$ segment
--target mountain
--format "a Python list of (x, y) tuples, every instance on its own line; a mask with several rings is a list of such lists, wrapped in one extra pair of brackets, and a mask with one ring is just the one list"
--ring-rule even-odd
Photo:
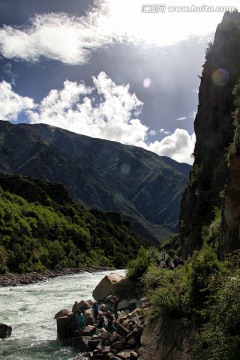
[(40, 179), (34, 179), (20, 175), (0, 174), (0, 274), (9, 271), (23, 273), (48, 269), (71, 268), (83, 268), (87, 266), (104, 266), (125, 267), (129, 260), (135, 258), (140, 247), (149, 247), (150, 243), (131, 231), (122, 220), (118, 213), (110, 212), (104, 213), (98, 210), (90, 211), (72, 200), (67, 189), (61, 184), (44, 181)]
[(133, 230), (145, 237), (155, 242), (160, 242), (177, 230), (180, 200), (191, 168), (189, 164), (180, 164), (166, 157), (162, 157), (138, 147), (123, 145), (119, 143), (87, 137), (61, 129), (42, 124), (31, 125), (27, 124), (21, 124), (15, 125), (1, 120), (0, 125), (0, 171), (4, 173), (16, 173), (62, 183), (68, 188), (72, 197), (88, 208), (94, 208), (109, 211), (116, 211), (121, 213), (124, 220), (130, 222)]
[(212, 243), (217, 250), (219, 258), (224, 258), (226, 254), (240, 248), (239, 222), (240, 216), (240, 196), (239, 185), (240, 173), (239, 142), (240, 134), (239, 130), (240, 118), (239, 106), (240, 102), (240, 86), (239, 82), (240, 76), (240, 15), (237, 11), (232, 13), (226, 12), (224, 16), (222, 22), (218, 25), (214, 41), (206, 51), (206, 61), (204, 65), (199, 92), (199, 105), (194, 125), (196, 136), (196, 143), (194, 153), (194, 162), (189, 181), (182, 199), (180, 215), (180, 239), (185, 259), (196, 250), (200, 250), (204, 242)]

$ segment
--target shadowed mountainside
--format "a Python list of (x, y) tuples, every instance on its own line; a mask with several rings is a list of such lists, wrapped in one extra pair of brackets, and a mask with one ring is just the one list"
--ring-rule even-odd
[(62, 129), (40, 124), (35, 125), (23, 124), (14, 125), (10, 123), (0, 121), (0, 172), (17, 173), (63, 183), (69, 190), (74, 199), (89, 208), (95, 208), (107, 211), (117, 211), (121, 213), (124, 219), (130, 222), (133, 230), (145, 237), (159, 243), (173, 232), (177, 231), (177, 227), (179, 212), (179, 206), (190, 168), (189, 164), (180, 164), (166, 157), (162, 157), (138, 147), (124, 145), (114, 142), (92, 138), (70, 132)]

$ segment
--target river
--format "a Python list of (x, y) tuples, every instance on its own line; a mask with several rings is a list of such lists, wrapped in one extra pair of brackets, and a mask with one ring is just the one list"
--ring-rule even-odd
[[(92, 292), (95, 287), (104, 276), (110, 273), (109, 271), (101, 271), (103, 272), (75, 274), (59, 277), (52, 279), (47, 282), (14, 287), (0, 287), (0, 322), (5, 323), (13, 327), (12, 334), (9, 338), (0, 340), (0, 359), (9, 360), (27, 360), (56, 359), (60, 360), (71, 359), (80, 359), (79, 354), (72, 348), (61, 346), (57, 338), (55, 314), (60, 310), (64, 308), (71, 310), (73, 303), (82, 299), (92, 299)], [(125, 270), (118, 270), (110, 272), (121, 276), (125, 275)]]

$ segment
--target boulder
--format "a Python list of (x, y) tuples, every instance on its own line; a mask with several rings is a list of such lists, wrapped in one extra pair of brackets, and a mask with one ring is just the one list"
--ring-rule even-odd
[(88, 341), (88, 347), (91, 349), (89, 350), (93, 350), (96, 349), (99, 344), (101, 340), (99, 339), (98, 339), (93, 338)]
[(131, 350), (130, 356), (130, 360), (137, 360), (139, 356), (138, 355), (136, 352), (132, 351)]
[(127, 310), (131, 311), (135, 309), (136, 309), (137, 305), (137, 300), (135, 299), (125, 299), (127, 300), (123, 300), (119, 302), (117, 310), (119, 311), (123, 311)]
[(119, 341), (115, 341), (117, 342), (114, 342), (111, 346), (112, 349), (117, 351), (118, 352), (122, 351), (124, 348), (123, 344)]
[(124, 337), (126, 337), (129, 333), (129, 331), (124, 327), (120, 324), (118, 323), (116, 323), (116, 330), (118, 334)]
[(58, 339), (61, 340), (65, 340), (73, 337), (74, 335), (75, 330), (77, 329), (76, 317), (77, 316), (73, 314), (71, 315), (62, 317), (58, 317), (57, 320), (57, 329)]
[(131, 350), (126, 351), (126, 350), (123, 351), (118, 353), (117, 356), (122, 360), (129, 360), (131, 355), (132, 350), (131, 352)]
[(72, 312), (67, 309), (63, 309), (61, 310), (55, 315), (54, 319), (57, 319), (63, 317), (68, 316), (72, 314)]
[(78, 337), (76, 337), (72, 338), (72, 345), (73, 347), (78, 349), (79, 351), (83, 352), (87, 351), (87, 346), (82, 337), (80, 336)]
[(4, 339), (10, 336), (11, 336), (12, 331), (12, 327), (7, 325), (3, 323), (0, 323), (0, 338)]
[(92, 295), (95, 300), (98, 301), (102, 301), (111, 294), (114, 294), (114, 286), (122, 280), (122, 278), (116, 275), (110, 274), (111, 275), (106, 275), (100, 282), (93, 291)]
[(123, 278), (114, 284), (113, 285), (113, 294), (117, 295), (120, 299), (123, 298), (130, 297), (134, 297), (135, 293), (135, 290), (136, 286), (135, 282), (128, 278)]
[(78, 309), (82, 311), (84, 311), (91, 308), (92, 307), (92, 303), (91, 301), (81, 300), (78, 304)]
[(140, 308), (144, 308), (149, 307), (150, 302), (148, 298), (144, 297), (140, 299), (138, 303), (138, 307)]
[(109, 311), (112, 312), (113, 310), (113, 304), (101, 304), (100, 307), (100, 311), (107, 313), (105, 312)]
[(96, 328), (93, 326), (89, 325), (88, 324), (82, 332), (82, 336), (91, 336), (96, 332)]

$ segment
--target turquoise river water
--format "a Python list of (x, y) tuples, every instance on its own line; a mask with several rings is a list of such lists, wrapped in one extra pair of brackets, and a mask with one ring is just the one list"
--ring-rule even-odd
[(73, 304), (76, 300), (87, 299), (92, 299), (92, 292), (95, 287), (104, 276), (110, 273), (114, 273), (121, 276), (125, 275), (125, 270), (117, 270), (112, 272), (107, 271), (92, 273), (86, 273), (70, 275), (55, 278), (45, 282), (34, 284), (15, 287), (0, 287), (0, 322), (5, 323), (13, 327), (12, 334), (8, 339), (0, 340), (0, 359), (9, 360), (26, 360), (57, 359), (61, 360), (70, 359), (81, 359), (81, 355), (71, 348), (61, 346), (57, 338), (55, 314), (60, 310), (64, 308), (71, 310)]

